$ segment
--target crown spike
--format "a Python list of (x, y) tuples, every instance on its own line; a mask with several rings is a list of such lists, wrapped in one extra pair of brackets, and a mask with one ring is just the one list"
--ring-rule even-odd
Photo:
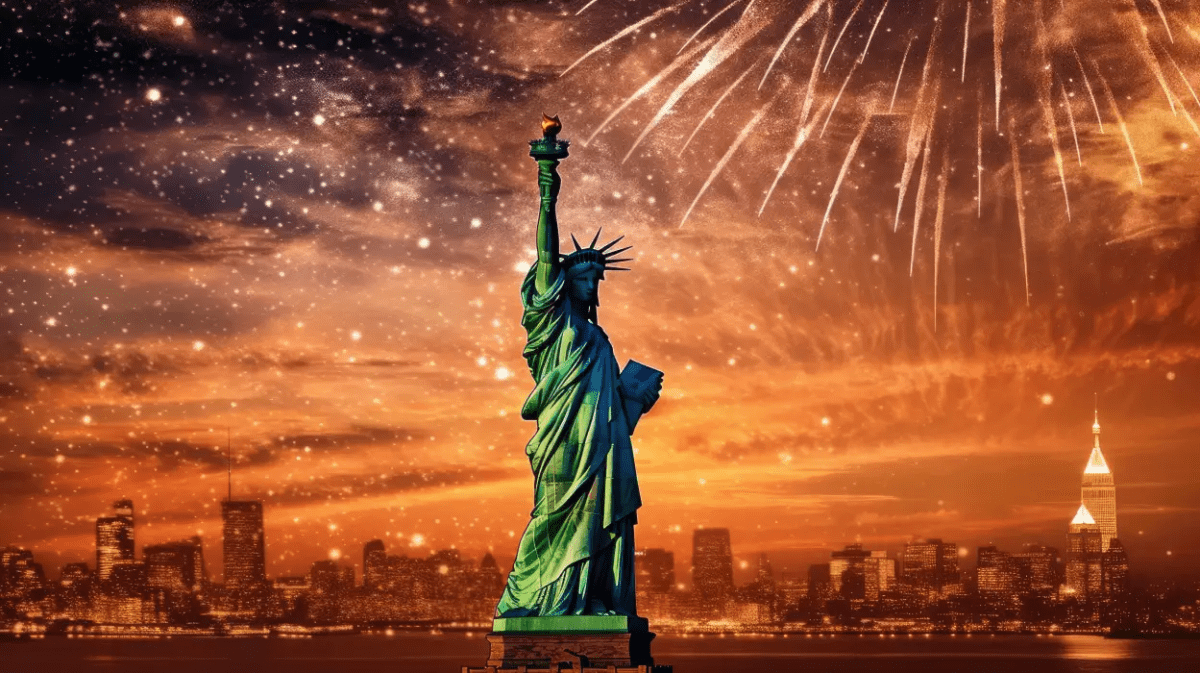
[(630, 249), (634, 246), (627, 246), (610, 252), (608, 252), (604, 255), (606, 259), (625, 251)]
[(622, 267), (606, 266), (604, 268), (605, 270), (620, 271), (628, 271), (632, 269)]
[(595, 250), (595, 246), (600, 237), (602, 231), (602, 227), (599, 227), (593, 239), (588, 247)]
[(602, 253), (623, 239), (625, 235), (623, 235), (608, 243), (598, 250)]
[(581, 247), (575, 237), (573, 233), (571, 234), (570, 234), (572, 242), (574, 245), (575, 251), (577, 251), (581, 250)]
[(634, 258), (626, 258), (610, 259), (606, 258), (605, 263), (616, 263), (620, 262), (633, 261)]

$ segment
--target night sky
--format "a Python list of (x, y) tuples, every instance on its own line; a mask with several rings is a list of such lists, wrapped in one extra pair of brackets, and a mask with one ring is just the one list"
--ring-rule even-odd
[(94, 522), (119, 497), (136, 501), (138, 547), (201, 533), (213, 579), (221, 579), (219, 502), (226, 494), (226, 441), (233, 447), (233, 496), (265, 502), (269, 575), (297, 574), (330, 555), (359, 564), (363, 541), (382, 537), (391, 553), (419, 555), (448, 546), (510, 562), (533, 501), (524, 447), (534, 428), (517, 413), (533, 384), (524, 361), (518, 285), (535, 256), (536, 168), (527, 151), (543, 112), (559, 114), (572, 144), (558, 207), (564, 239), (626, 236), (636, 260), (602, 284), (599, 317), (622, 363), (630, 357), (666, 371), (663, 397), (634, 435), (643, 499), (637, 545), (673, 548), (685, 582), (694, 527), (729, 526), (739, 561), (764, 553), (794, 571), (851, 541), (894, 550), (913, 537), (941, 537), (961, 545), (1063, 544), (1092, 442), (1093, 399), (1099, 398), (1102, 444), (1117, 484), (1118, 526), (1136, 574), (1161, 578), (1200, 574), (1200, 99), (1200, 5), (1183, 0), (765, 0), (657, 2), (52, 2), (0, 0), (0, 543), (31, 547), (53, 577), (63, 562), (94, 559)]

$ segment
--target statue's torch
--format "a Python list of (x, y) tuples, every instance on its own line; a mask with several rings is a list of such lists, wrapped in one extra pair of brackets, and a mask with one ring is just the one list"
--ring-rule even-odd
[(563, 128), (558, 116), (550, 117), (543, 113), (541, 125), (543, 132), (543, 138), (530, 141), (530, 155), (537, 161), (539, 177), (538, 181), (543, 213), (553, 218), (553, 211), (561, 181), (556, 169), (560, 161), (568, 156), (569, 141), (557, 139), (557, 135)]
[(555, 164), (568, 156), (569, 140), (557, 140), (557, 135), (562, 129), (562, 125), (557, 115), (552, 117), (543, 114), (542, 122), (543, 138), (529, 141), (531, 147), (530, 154), (537, 161), (551, 160)]

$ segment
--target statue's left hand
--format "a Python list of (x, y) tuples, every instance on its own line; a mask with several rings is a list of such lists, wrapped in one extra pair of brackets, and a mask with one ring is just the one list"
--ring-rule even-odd
[(639, 401), (642, 403), (645, 412), (652, 408), (659, 398), (661, 393), (662, 383), (661, 379), (644, 393)]

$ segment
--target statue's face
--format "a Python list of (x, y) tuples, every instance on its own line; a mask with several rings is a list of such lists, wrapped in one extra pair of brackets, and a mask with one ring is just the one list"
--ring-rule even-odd
[(587, 269), (571, 276), (568, 282), (568, 291), (571, 299), (585, 306), (596, 304), (598, 296), (598, 286), (601, 279), (599, 269)]

